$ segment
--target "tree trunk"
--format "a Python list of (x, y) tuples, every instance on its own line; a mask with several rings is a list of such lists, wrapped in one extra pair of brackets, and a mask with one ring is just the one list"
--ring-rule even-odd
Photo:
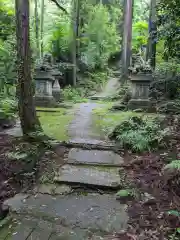
[(126, 80), (128, 76), (128, 69), (130, 65), (131, 50), (132, 32), (132, 27), (133, 9), (133, 0), (124, 0), (124, 26), (123, 41), (122, 48), (123, 52), (122, 53), (122, 82)]
[(36, 41), (37, 54), (38, 58), (40, 57), (40, 53), (39, 38), (39, 23), (38, 8), (38, 0), (34, 0), (34, 2), (35, 6), (34, 4), (35, 10), (35, 27)]
[(44, 10), (45, 4), (44, 0), (41, 0), (41, 22), (40, 20), (41, 24), (41, 43), (40, 56), (42, 60), (43, 58), (44, 48), (43, 44), (43, 40), (44, 26)]
[(77, 6), (76, 10), (77, 8), (76, 21), (76, 58), (78, 59), (80, 55), (80, 0), (77, 0)]
[(77, 72), (77, 20), (78, 4), (78, 0), (73, 0), (72, 3), (73, 1), (72, 12), (72, 30), (73, 34), (72, 39), (72, 61), (73, 67), (72, 72), (73, 74), (72, 78), (73, 76), (73, 86), (76, 86)]
[(150, 18), (149, 25), (150, 23), (149, 32), (149, 57), (151, 60), (151, 65), (153, 69), (155, 69), (156, 63), (156, 43), (157, 39), (156, 41), (157, 35), (157, 21), (156, 4), (157, 4), (156, 1), (158, 0), (151, 0)]
[(40, 129), (40, 124), (38, 119), (36, 113), (33, 95), (32, 79), (31, 72), (31, 52), (30, 48), (29, 29), (29, 0), (15, 0), (16, 14), (16, 28), (17, 46), (18, 80), (18, 92), (17, 90), (19, 102), (18, 103), (19, 113), (23, 135), (28, 135), (33, 132), (35, 132)]

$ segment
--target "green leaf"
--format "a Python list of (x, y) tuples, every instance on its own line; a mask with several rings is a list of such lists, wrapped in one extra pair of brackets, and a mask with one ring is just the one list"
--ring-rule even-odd
[[(169, 216), (170, 215), (173, 215), (179, 217), (180, 217), (180, 212), (176, 210), (172, 210), (168, 211)], [(180, 228), (179, 227), (179, 229), (180, 229)]]

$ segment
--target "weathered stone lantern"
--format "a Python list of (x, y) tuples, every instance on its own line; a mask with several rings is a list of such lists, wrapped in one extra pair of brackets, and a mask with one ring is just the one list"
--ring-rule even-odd
[(139, 72), (141, 73), (135, 74), (137, 75), (132, 75), (131, 80), (131, 98), (129, 102), (128, 103), (128, 108), (133, 110), (136, 109), (145, 109), (145, 110), (150, 108), (149, 91), (150, 86), (152, 79), (152, 75), (150, 74), (146, 74)]
[(45, 107), (52, 107), (56, 105), (58, 105), (57, 104), (52, 94), (52, 85), (54, 80), (55, 80), (52, 74), (51, 68), (48, 67), (44, 65), (41, 65), (35, 69), (35, 78), (34, 76), (35, 84), (35, 98), (36, 106)]
[(61, 78), (62, 74), (58, 69), (57, 67), (54, 67), (52, 73), (53, 76), (55, 80), (53, 83), (52, 94), (56, 101), (59, 102), (61, 99), (61, 90), (60, 86), (59, 81)]
[(131, 68), (130, 67), (131, 77), (131, 98), (129, 102), (128, 103), (128, 109), (134, 110), (137, 109), (148, 110), (151, 108), (151, 104), (149, 98), (149, 93), (150, 85), (153, 79), (152, 74), (151, 68), (148, 62), (143, 64), (138, 64)]

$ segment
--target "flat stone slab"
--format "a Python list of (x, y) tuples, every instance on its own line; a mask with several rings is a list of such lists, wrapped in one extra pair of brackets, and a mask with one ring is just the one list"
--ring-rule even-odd
[(107, 143), (105, 141), (93, 139), (87, 138), (88, 139), (82, 138), (73, 138), (75, 139), (70, 139), (69, 142), (77, 144), (85, 144), (100, 145), (107, 145)]
[(17, 194), (15, 196), (4, 201), (3, 205), (5, 206), (9, 206), (11, 209), (12, 207), (17, 209), (17, 210), (21, 208), (22, 203), (24, 203), (27, 199), (29, 196), (29, 195), (21, 193)]
[[(55, 198), (49, 195), (38, 194), (38, 195), (29, 197), (25, 202), (20, 201), (21, 208), (17, 210), (18, 216), (22, 216), (21, 213), (40, 219), (48, 219), (52, 224), (53, 222), (56, 226), (61, 225), (71, 228), (75, 231), (79, 229), (81, 233), (84, 229), (86, 233), (89, 231), (93, 233), (101, 236), (101, 233), (105, 234), (119, 232), (127, 227), (128, 216), (126, 212), (127, 206), (115, 200), (115, 196), (109, 195), (90, 194), (86, 195), (80, 195), (58, 196)], [(32, 229), (34, 225), (36, 226), (41, 223), (37, 219), (37, 224), (28, 224), (28, 227)], [(17, 211), (16, 206), (11, 205), (12, 211)], [(44, 228), (50, 233), (52, 226), (48, 231), (48, 227), (43, 227), (45, 225), (41, 224), (43, 228)], [(71, 239), (89, 239), (84, 237), (79, 238), (77, 236)]]
[(35, 192), (44, 194), (55, 195), (60, 195), (67, 194), (71, 192), (71, 188), (69, 186), (65, 185), (49, 184), (43, 184), (39, 185), (37, 188), (36, 186)]
[(87, 164), (100, 165), (119, 166), (124, 162), (123, 158), (111, 151), (107, 151), (91, 150), (84, 150), (76, 148), (74, 148), (70, 150), (68, 157), (67, 162), (73, 164)]
[(3, 240), (58, 240), (62, 239), (67, 240), (109, 240), (116, 240), (118, 239), (112, 236), (115, 234), (107, 234), (104, 232), (100, 230), (101, 231), (94, 231), (90, 229), (87, 229), (75, 226), (63, 226), (63, 224), (60, 224), (55, 221), (50, 221), (32, 217), (33, 216), (28, 216), (16, 215), (16, 217), (15, 224), (12, 223), (6, 226), (6, 228), (0, 229), (0, 239)]
[(54, 181), (62, 183), (72, 183), (85, 184), (99, 186), (104, 187), (108, 187), (117, 188), (121, 186), (121, 180), (119, 172), (120, 168), (119, 170), (117, 167), (94, 166), (80, 165), (75, 165), (65, 164), (65, 165), (61, 167), (59, 171), (56, 175), (54, 179)]

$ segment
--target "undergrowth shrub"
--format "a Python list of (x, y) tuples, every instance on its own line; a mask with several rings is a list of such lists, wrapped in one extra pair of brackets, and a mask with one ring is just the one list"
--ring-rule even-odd
[(62, 90), (63, 98), (66, 101), (71, 101), (75, 103), (82, 102), (86, 101), (84, 94), (83, 89), (79, 88), (74, 88), (70, 86), (67, 87)]
[(165, 138), (168, 134), (168, 129), (161, 129), (161, 127), (160, 122), (158, 118), (155, 119), (139, 117), (140, 116), (135, 116), (121, 122), (120, 124), (116, 126), (112, 133), (109, 136), (110, 139), (115, 139), (115, 140), (120, 142), (123, 146), (136, 152), (140, 152), (148, 150), (150, 151), (152, 149), (165, 144), (164, 140)]
[(18, 110), (17, 103), (16, 101), (8, 98), (6, 99), (0, 99), (0, 117), (1, 121), (3, 119), (9, 119), (14, 118), (17, 111)]
[(179, 63), (172, 61), (168, 61), (170, 62), (164, 62), (157, 65), (154, 75), (155, 75), (155, 80), (152, 82), (150, 90), (150, 97), (151, 97), (159, 101), (165, 99), (174, 99), (180, 96), (180, 64), (177, 64)]

